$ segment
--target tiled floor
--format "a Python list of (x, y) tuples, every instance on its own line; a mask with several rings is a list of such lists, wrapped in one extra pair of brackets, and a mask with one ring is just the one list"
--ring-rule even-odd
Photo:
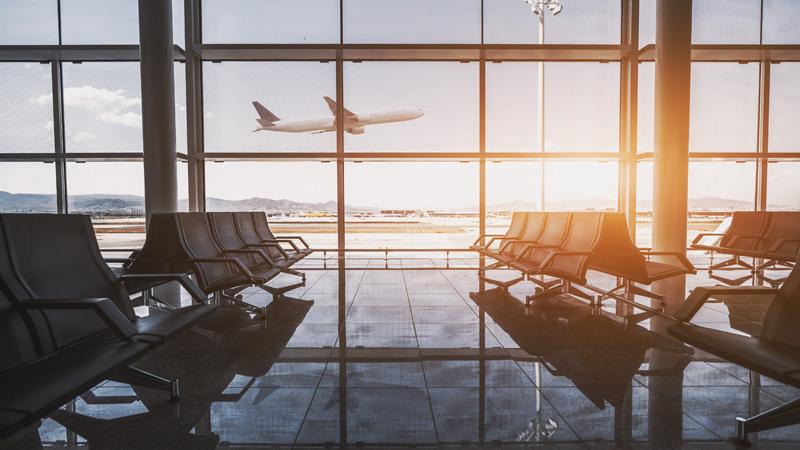
[[(568, 296), (545, 300), (526, 312), (519, 300), (532, 291), (531, 284), (517, 285), (506, 295), (479, 284), (475, 270), (362, 270), (384, 262), (359, 261), (348, 268), (309, 271), (307, 285), (291, 294), (298, 298), (272, 301), (269, 295), (251, 289), (244, 300), (268, 307), (268, 320), (261, 321), (230, 307), (220, 309), (207, 323), (188, 332), (136, 364), (143, 369), (182, 380), (182, 400), (170, 403), (162, 393), (106, 381), (39, 424), (3, 444), (1, 448), (106, 448), (113, 449), (373, 446), (495, 446), (536, 445), (563, 448), (629, 447), (646, 448), (733, 448), (734, 417), (750, 415), (796, 397), (800, 392), (666, 337), (667, 318), (644, 316), (639, 321), (618, 319), (639, 312), (607, 302), (602, 312)], [(712, 302), (699, 313), (696, 321), (722, 330), (754, 322), (760, 310)], [(800, 425), (764, 433), (752, 439), (758, 448), (799, 448)], [(691, 287), (709, 282), (703, 273), (683, 281), (659, 285), (673, 308)], [(594, 283), (607, 285), (615, 280), (593, 277)], [(431, 260), (425, 267), (439, 266), (441, 262)]]

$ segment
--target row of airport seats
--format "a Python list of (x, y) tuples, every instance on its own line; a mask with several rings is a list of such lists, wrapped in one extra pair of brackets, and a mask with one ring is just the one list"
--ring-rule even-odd
[[(238, 293), (249, 287), (256, 287), (276, 296), (280, 296), (305, 284), (305, 274), (294, 270), (292, 266), (313, 252), (304, 239), (298, 236), (278, 237), (271, 231), (265, 212), (191, 212), (154, 214), (150, 217), (145, 244), (140, 251), (134, 252), (124, 266), (127, 274), (191, 272), (200, 288), (206, 294), (214, 295), (217, 302), (232, 303), (255, 312), (263, 313), (263, 309), (246, 304)], [(282, 273), (299, 277), (301, 281), (276, 287), (267, 284)]]
[[(5, 438), (21, 428), (36, 422), (76, 396), (107, 379), (164, 390), (174, 398), (179, 396), (178, 381), (166, 379), (133, 367), (133, 363), (202, 320), (214, 310), (203, 294), (185, 273), (136, 274), (114, 273), (102, 258), (89, 216), (79, 215), (49, 215), (1, 214), (0, 219), (0, 438)], [(193, 304), (172, 310), (154, 310), (148, 317), (138, 317), (134, 312), (131, 294), (170, 281), (178, 281), (194, 298)]]
[[(730, 224), (723, 233), (701, 233), (692, 241), (691, 248), (720, 254), (731, 255), (730, 259), (711, 265), (710, 270), (733, 266), (738, 266), (756, 271), (762, 270), (780, 263), (793, 263), (800, 255), (800, 211), (777, 211), (773, 212), (757, 211), (738, 211), (733, 213)], [(741, 260), (742, 256), (764, 260), (762, 264), (757, 267)], [(705, 242), (711, 237), (719, 238), (713, 243)]]
[[(527, 301), (568, 292), (591, 301), (602, 301), (608, 298), (626, 298), (618, 295), (640, 295), (663, 301), (661, 296), (636, 285), (648, 285), (656, 281), (680, 275), (695, 273), (694, 268), (682, 253), (646, 251), (640, 249), (631, 241), (625, 216), (621, 213), (601, 212), (517, 212), (512, 215), (511, 224), (504, 235), (485, 235), (478, 238), (470, 248), (497, 261), (485, 270), (506, 267), (520, 272), (521, 276), (508, 280), (495, 280), (482, 275), (483, 280), (505, 289), (526, 279), (541, 287), (536, 294), (527, 297)], [(616, 277), (619, 281), (616, 287), (610, 290), (605, 290), (589, 285), (586, 277), (588, 269)], [(650, 260), (652, 256), (669, 257), (677, 261), (678, 265)], [(577, 284), (601, 296), (598, 297), (577, 288)], [(545, 281), (545, 275), (556, 280)]]

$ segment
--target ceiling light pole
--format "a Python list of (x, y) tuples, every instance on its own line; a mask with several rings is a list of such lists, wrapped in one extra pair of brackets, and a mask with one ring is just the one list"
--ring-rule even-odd
[[(537, 126), (537, 152), (545, 152), (545, 65), (544, 61), (540, 61), (538, 65)], [(545, 20), (546, 10), (555, 16), (562, 12), (563, 6), (559, 0), (522, 0), (529, 6), (531, 10), (538, 18), (538, 44), (542, 46), (545, 42)], [(540, 180), (539, 192), (538, 209), (543, 211), (545, 208), (545, 163), (543, 158), (539, 165), (539, 182)]]

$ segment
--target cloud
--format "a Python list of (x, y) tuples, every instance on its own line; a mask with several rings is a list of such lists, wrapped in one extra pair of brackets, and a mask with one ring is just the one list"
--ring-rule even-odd
[[(83, 86), (64, 88), (64, 102), (67, 107), (73, 107), (94, 114), (96, 119), (104, 123), (117, 124), (135, 128), (141, 128), (141, 115), (140, 110), (141, 98), (125, 96), (124, 90), (112, 90), (83, 85)], [(30, 99), (31, 103), (42, 105), (48, 104), (51, 100), (49, 95), (41, 95)]]
[(80, 143), (84, 143), (95, 139), (95, 135), (89, 132), (85, 131), (80, 131), (74, 135), (74, 141)]
[(49, 131), (53, 131), (54, 127), (54, 123), (51, 119), (51, 121), (47, 121), (45, 124), (45, 129)]

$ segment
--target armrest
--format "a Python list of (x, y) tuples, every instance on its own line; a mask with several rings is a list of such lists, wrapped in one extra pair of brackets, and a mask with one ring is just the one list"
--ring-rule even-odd
[(687, 270), (691, 271), (691, 273), (696, 273), (696, 270), (692, 263), (690, 262), (684, 253), (679, 252), (657, 251), (642, 251), (641, 253), (646, 256), (672, 256), (676, 257), (682, 266)]
[(546, 267), (552, 263), (555, 259), (559, 257), (570, 256), (588, 256), (592, 254), (592, 252), (570, 251), (557, 251), (549, 254), (542, 262), (541, 266), (542, 268)]
[(246, 249), (239, 249), (223, 250), (223, 254), (254, 254), (259, 256), (271, 267), (274, 265), (271, 259), (268, 258), (262, 250), (258, 249), (250, 249), (244, 248)]
[(124, 263), (133, 260), (133, 258), (103, 258), (103, 260), (107, 263)]
[(190, 295), (196, 302), (206, 304), (207, 302), (207, 295), (200, 289), (198, 285), (185, 274), (124, 274), (119, 277), (122, 282), (129, 280), (141, 280), (145, 281), (149, 280), (166, 282), (177, 281)]
[(281, 254), (284, 258), (289, 258), (288, 254), (279, 243), (275, 242), (267, 242), (269, 243), (255, 244), (248, 244), (247, 247), (260, 248), (266, 248), (270, 247), (279, 250)]
[(296, 253), (298, 251), (300, 250), (299, 248), (292, 240), (288, 239), (283, 239), (277, 238), (273, 241), (279, 243), (288, 243)]
[(137, 333), (136, 329), (131, 322), (109, 298), (90, 298), (68, 299), (61, 299), (31, 299), (22, 301), (17, 303), (22, 309), (47, 310), (92, 310), (101, 318), (118, 337), (124, 340), (131, 340), (131, 337)]
[(222, 263), (231, 264), (235, 265), (240, 272), (254, 282), (263, 283), (263, 280), (255, 276), (244, 264), (240, 259), (236, 258), (192, 258), (190, 261), (193, 263)]
[(779, 289), (759, 286), (744, 286), (738, 287), (716, 286), (710, 287), (698, 287), (694, 289), (681, 305), (675, 313), (675, 318), (682, 322), (689, 322), (706, 301), (713, 295), (743, 295), (766, 294), (776, 294)]
[[(546, 245), (534, 243), (530, 243), (524, 246), (522, 251), (516, 259), (519, 260), (528, 256), (532, 251), (536, 249), (557, 248), (560, 246), (556, 245)], [(533, 241), (520, 241), (516, 243), (522, 243), (531, 242)]]
[(295, 239), (300, 241), (308, 250), (309, 246), (302, 236), (276, 236), (277, 239), (287, 239), (285, 240), (291, 239)]
[(693, 240), (691, 244), (691, 245), (695, 245), (699, 243), (699, 241), (705, 237), (710, 236), (724, 236), (724, 233), (699, 233)]
[(483, 234), (479, 236), (478, 237), (473, 243), (473, 245), (478, 245), (478, 244), (481, 240), (486, 238), (489, 237), (499, 237), (504, 235), (496, 234)]

